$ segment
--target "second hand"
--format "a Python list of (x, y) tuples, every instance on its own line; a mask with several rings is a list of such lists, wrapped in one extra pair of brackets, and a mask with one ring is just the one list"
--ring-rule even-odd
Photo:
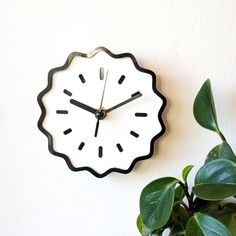
[(99, 126), (100, 122), (101, 121), (99, 120), (104, 118), (104, 115), (102, 111), (102, 107), (104, 98), (105, 92), (107, 81), (108, 73), (108, 69), (106, 75), (106, 76), (103, 89), (102, 94), (102, 95), (101, 101), (99, 109), (96, 113), (95, 116), (96, 114), (97, 120), (95, 130), (94, 137), (97, 137)]

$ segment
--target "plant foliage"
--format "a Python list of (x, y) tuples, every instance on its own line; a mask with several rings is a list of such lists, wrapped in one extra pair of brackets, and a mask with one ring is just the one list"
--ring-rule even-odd
[(189, 188), (188, 183), (188, 177), (194, 165), (187, 165), (182, 171), (182, 181), (173, 177), (165, 177), (157, 179), (147, 185), (143, 190), (140, 197), (140, 214), (137, 220), (137, 224), (139, 231), (142, 236), (161, 236), (166, 229), (169, 228), (169, 236), (236, 236), (236, 205), (235, 200), (231, 201), (232, 197), (236, 195), (236, 157), (231, 147), (220, 130), (217, 120), (217, 117), (210, 80), (209, 79), (204, 82), (195, 99), (193, 107), (193, 113), (196, 120), (201, 126), (217, 133), (220, 137), (222, 142), (211, 150), (207, 156), (204, 164), (198, 171), (195, 177), (193, 188)]

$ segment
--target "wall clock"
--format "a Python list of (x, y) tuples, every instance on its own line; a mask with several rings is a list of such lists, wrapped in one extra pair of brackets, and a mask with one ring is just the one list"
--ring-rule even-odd
[(48, 146), (49, 150), (53, 155), (64, 158), (69, 168), (74, 171), (87, 170), (97, 177), (103, 177), (112, 172), (129, 173), (133, 168), (137, 161), (146, 159), (152, 156), (154, 149), (154, 141), (163, 134), (165, 129), (161, 116), (163, 110), (166, 104), (166, 99), (156, 90), (156, 77), (154, 72), (139, 66), (134, 56), (130, 53), (114, 54), (102, 46), (87, 54), (76, 52), (71, 53), (63, 66), (51, 69), (48, 75), (48, 82), (47, 86), (38, 96), (38, 102), (41, 109), (41, 115), (38, 122), (38, 128), (48, 137)]

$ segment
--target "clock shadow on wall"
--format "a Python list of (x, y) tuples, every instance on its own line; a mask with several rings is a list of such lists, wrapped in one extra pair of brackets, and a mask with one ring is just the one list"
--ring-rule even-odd
[(87, 54), (78, 52), (72, 52), (68, 57), (64, 65), (50, 70), (48, 74), (48, 83), (46, 88), (39, 94), (37, 98), (41, 111), (41, 115), (38, 122), (38, 128), (45, 134), (48, 139), (48, 150), (54, 155), (63, 158), (71, 170), (76, 171), (87, 170), (95, 176), (100, 178), (105, 176), (112, 172), (117, 172), (125, 174), (129, 173), (138, 161), (150, 158), (154, 152), (154, 143), (165, 132), (165, 128), (162, 118), (162, 114), (166, 104), (166, 100), (162, 94), (156, 89), (156, 77), (154, 72), (139, 66), (134, 56), (129, 53), (115, 54), (103, 47), (99, 47)]

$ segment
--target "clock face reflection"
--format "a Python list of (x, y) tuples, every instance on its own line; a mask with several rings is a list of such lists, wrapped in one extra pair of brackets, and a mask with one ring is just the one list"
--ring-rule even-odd
[(40, 130), (48, 137), (49, 145), (49, 150), (52, 154), (64, 158), (70, 169), (75, 171), (80, 170), (87, 170), (98, 177), (102, 177), (113, 171), (124, 173), (130, 172), (136, 162), (140, 160), (149, 158), (153, 153), (153, 148), (154, 142), (164, 131), (164, 126), (161, 118), (161, 114), (166, 102), (164, 98), (156, 89), (156, 78), (153, 72), (139, 67), (133, 55), (127, 53), (115, 55), (105, 48), (101, 47), (88, 54), (79, 53), (75, 52), (70, 54), (66, 62), (62, 67), (54, 68), (49, 72), (47, 88), (38, 95), (38, 101), (41, 108), (42, 112), (38, 125)]

